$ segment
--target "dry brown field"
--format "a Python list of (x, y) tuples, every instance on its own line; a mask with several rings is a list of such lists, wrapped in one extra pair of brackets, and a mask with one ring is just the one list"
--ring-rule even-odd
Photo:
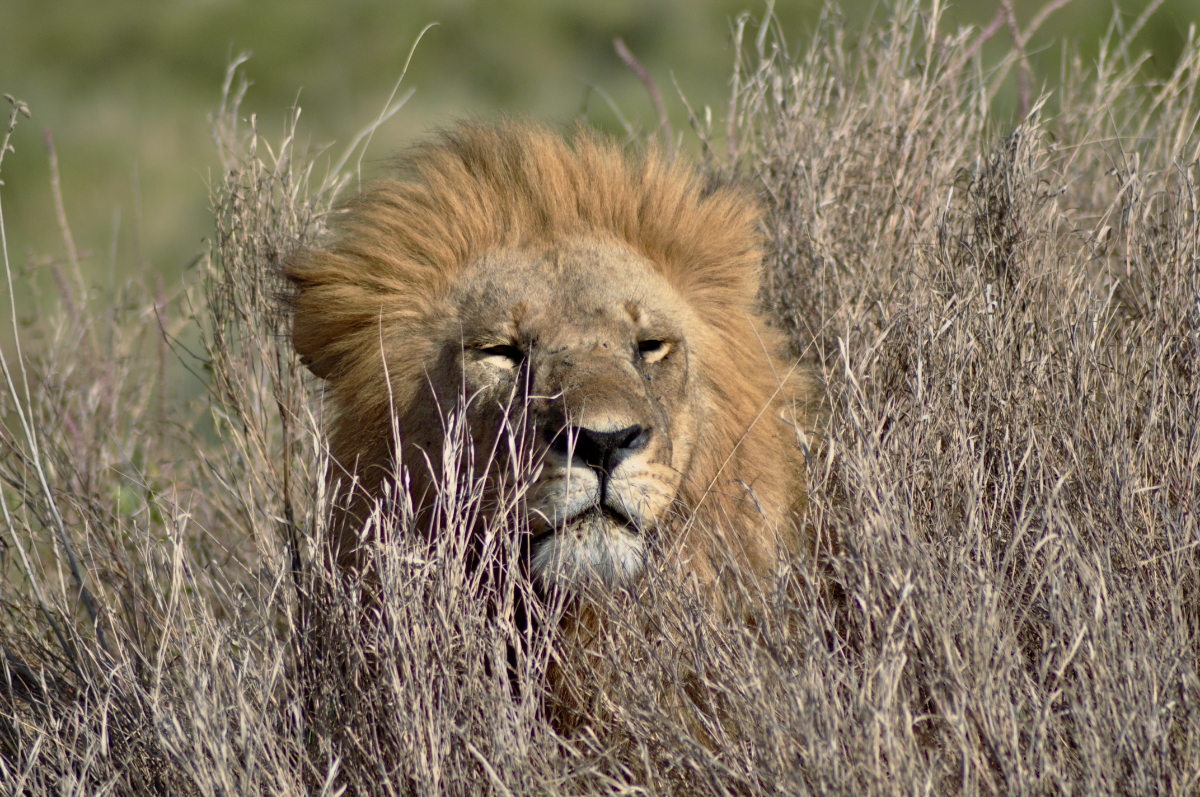
[[(214, 229), (206, 252), (178, 289), (132, 279), (109, 302), (90, 295), (65, 223), (65, 259), (51, 263), (57, 293), (34, 344), (23, 306), (3, 301), (20, 347), (4, 350), (0, 414), (0, 792), (7, 794), (543, 794), (735, 795), (782, 794), (1196, 794), (1200, 789), (1200, 139), (1200, 44), (1193, 34), (1169, 79), (1147, 80), (1128, 30), (1110, 35), (1095, 63), (1064, 53), (1059, 83), (1042, 95), (1032, 82), (1019, 28), (944, 33), (935, 7), (903, 5), (860, 35), (829, 14), (803, 45), (743, 19), (728, 108), (695, 111), (692, 130), (630, 135), (629, 148), (698, 141), (697, 170), (752, 187), (765, 207), (764, 307), (827, 386), (827, 413), (808, 464), (815, 551), (780, 563), (774, 584), (737, 622), (703, 611), (680, 574), (659, 563), (634, 593), (596, 594), (611, 620), (581, 654), (547, 628), (532, 632), (504, 612), (527, 586), (507, 570), (491, 581), (466, 563), (471, 493), (447, 503), (446, 529), (431, 546), (402, 536), (376, 554), (383, 599), (365, 610), (358, 585), (327, 564), (321, 390), (292, 354), (277, 265), (291, 250), (320, 236), (332, 207), (356, 190), (359, 151), (306, 152), (299, 134), (268, 142), (245, 121), (236, 63), (212, 125), (224, 168), (211, 182)], [(542, 686), (552, 664), (602, 684), (584, 716), (556, 723)], [(197, 401), (173, 402), (169, 384), (177, 369), (193, 370), (207, 388)], [(1016, 75), (1017, 119), (1001, 121), (990, 112), (997, 85)], [(984, 62), (981, 38), (1008, 35), (1014, 46), (1001, 61)], [(7, 284), (23, 278), (4, 250)]]

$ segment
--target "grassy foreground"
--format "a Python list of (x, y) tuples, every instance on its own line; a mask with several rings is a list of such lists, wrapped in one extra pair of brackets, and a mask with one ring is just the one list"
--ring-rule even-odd
[[(1005, 71), (1023, 69), (1019, 48), (1002, 65), (980, 63), (977, 32), (937, 37), (935, 11), (904, 6), (850, 48), (836, 18), (821, 26), (806, 49), (791, 52), (770, 28), (744, 30), (727, 125), (696, 120), (712, 178), (745, 180), (762, 194), (769, 252), (762, 300), (828, 382), (830, 412), (821, 455), (811, 462), (810, 524), (826, 544), (820, 557), (781, 563), (777, 586), (747, 622), (721, 623), (700, 612), (674, 574), (658, 567), (634, 595), (602, 596), (613, 620), (581, 657), (567, 642), (514, 624), (511, 609), (524, 586), (505, 569), (467, 568), (463, 532), (474, 509), (471, 486), (444, 497), (447, 532), (431, 547), (401, 538), (377, 556), (384, 597), (365, 624), (356, 585), (334, 575), (323, 557), (321, 394), (290, 352), (274, 267), (290, 249), (318, 235), (335, 198), (355, 190), (354, 155), (328, 171), (289, 139), (269, 145), (239, 121), (236, 85), (213, 121), (225, 169), (211, 188), (216, 228), (209, 251), (177, 294), (132, 282), (109, 301), (89, 296), (72, 259), (54, 266), (62, 310), (45, 345), (5, 356), (0, 401), (0, 657), (0, 792), (15, 794), (1194, 794), (1200, 787), (1200, 216), (1200, 43), (1191, 38), (1171, 80), (1143, 86), (1135, 57), (1115, 38), (1095, 65), (1065, 57), (1061, 88), (1043, 102), (1030, 95), (1023, 122), (1003, 128), (987, 115), (989, 92)], [(573, 723), (551, 725), (538, 687), (550, 666), (604, 685)], [(196, 406), (173, 406), (165, 386), (177, 362), (199, 371), (210, 389)], [(514, 546), (499, 532), (489, 553), (501, 562)]]

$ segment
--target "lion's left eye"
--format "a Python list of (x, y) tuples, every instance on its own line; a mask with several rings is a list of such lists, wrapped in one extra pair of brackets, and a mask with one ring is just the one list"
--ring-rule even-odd
[(670, 344), (666, 341), (654, 339), (643, 340), (638, 342), (638, 349), (639, 355), (646, 363), (654, 363), (663, 359), (668, 353), (670, 349)]
[(522, 362), (524, 358), (524, 354), (520, 348), (510, 345), (498, 345), (481, 348), (478, 350), (483, 357), (494, 362), (497, 365), (505, 367), (514, 367)]

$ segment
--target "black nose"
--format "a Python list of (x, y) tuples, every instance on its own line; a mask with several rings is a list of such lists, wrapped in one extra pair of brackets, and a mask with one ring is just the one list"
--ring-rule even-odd
[(579, 426), (569, 426), (554, 437), (551, 445), (554, 450), (570, 457), (573, 451), (574, 457), (581, 459), (589, 466), (610, 473), (628, 456), (644, 448), (650, 439), (649, 431), (639, 424), (635, 424), (616, 431), (599, 431)]

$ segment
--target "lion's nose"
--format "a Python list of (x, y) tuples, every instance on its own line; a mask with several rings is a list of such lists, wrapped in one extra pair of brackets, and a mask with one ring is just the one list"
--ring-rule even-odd
[(649, 430), (638, 423), (615, 431), (601, 431), (579, 426), (569, 426), (552, 439), (552, 448), (570, 458), (571, 454), (583, 460), (589, 466), (610, 473), (627, 457), (646, 447), (650, 437)]

